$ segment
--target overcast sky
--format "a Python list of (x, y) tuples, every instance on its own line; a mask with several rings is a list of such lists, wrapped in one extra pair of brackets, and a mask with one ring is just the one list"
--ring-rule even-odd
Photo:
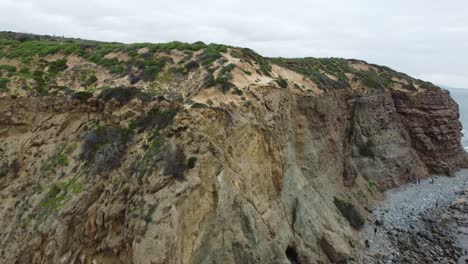
[(286, 1), (258, 0), (164, 0), (120, 0), (71, 1), (67, 0), (0, 0), (0, 30), (7, 30), (43, 34), (57, 35), (107, 41), (130, 42), (164, 42), (176, 40), (191, 42), (200, 41), (221, 43), (252, 48), (264, 56), (301, 57), (333, 57), (356, 58), (388, 66), (416, 77), (452, 87), (468, 87), (468, 0), (395, 0), (391, 1), (375, 0), (293, 0)]

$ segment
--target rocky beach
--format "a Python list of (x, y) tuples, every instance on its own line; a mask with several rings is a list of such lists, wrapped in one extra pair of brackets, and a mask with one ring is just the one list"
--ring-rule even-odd
[[(422, 180), (389, 191), (385, 194), (384, 199), (377, 208), (370, 209), (368, 223), (361, 232), (361, 239), (364, 245), (364, 250), (358, 255), (359, 263), (466, 263), (468, 246), (468, 219), (467, 215), (468, 209), (467, 203), (468, 195), (467, 185), (468, 179), (468, 170), (462, 170), (453, 177), (437, 176), (431, 179)], [(365, 246), (367, 239), (368, 247)]]

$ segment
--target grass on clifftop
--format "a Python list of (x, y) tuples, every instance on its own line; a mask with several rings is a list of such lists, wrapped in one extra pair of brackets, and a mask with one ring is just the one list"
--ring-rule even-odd
[[(53, 87), (64, 80), (76, 85), (77, 80), (81, 87), (96, 86), (99, 80), (96, 70), (104, 69), (111, 75), (110, 79), (127, 78), (131, 85), (141, 82), (148, 83), (152, 87), (158, 85), (153, 83), (162, 80), (171, 80), (175, 76), (186, 76), (191, 70), (202, 67), (212, 73), (220, 67), (225, 67), (218, 76), (213, 76), (207, 83), (219, 87), (225, 93), (232, 87), (229, 65), (225, 66), (224, 53), (255, 66), (256, 74), (272, 77), (272, 63), (295, 71), (314, 82), (322, 90), (350, 89), (353, 82), (360, 82), (366, 87), (374, 89), (383, 89), (393, 86), (396, 79), (404, 80), (402, 88), (411, 91), (421, 88), (426, 89), (440, 89), (431, 83), (415, 79), (386, 67), (366, 63), (361, 61), (336, 58), (265, 58), (250, 49), (217, 44), (206, 44), (202, 42), (186, 43), (176, 41), (156, 44), (146, 43), (125, 44), (113, 42), (103, 42), (51, 36), (44, 36), (11, 32), (0, 32), (0, 60), (10, 61), (0, 65), (0, 92), (7, 92), (14, 88), (19, 88), (33, 95), (48, 95)], [(69, 57), (78, 58), (85, 62), (89, 62), (89, 66), (78, 68), (68, 65)], [(370, 70), (361, 70), (350, 65), (352, 63), (361, 63), (368, 66), (372, 66)], [(176, 63), (171, 54), (176, 51), (183, 54), (183, 58)], [(286, 85), (280, 78), (276, 81), (282, 87)], [(250, 75), (253, 73), (248, 71), (244, 74)]]

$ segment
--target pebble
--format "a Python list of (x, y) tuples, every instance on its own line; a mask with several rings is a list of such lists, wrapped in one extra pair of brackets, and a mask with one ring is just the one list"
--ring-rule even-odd
[[(368, 263), (371, 259), (375, 263), (382, 261), (386, 263), (404, 263), (429, 262), (456, 263), (462, 251), (453, 245), (455, 240), (443, 233), (448, 230), (439, 227), (447, 216), (443, 215), (457, 196), (467, 194), (465, 188), (468, 181), (468, 170), (462, 170), (453, 177), (447, 177), (441, 176), (436, 178), (432, 185), (429, 180), (421, 180), (420, 185), (410, 184), (385, 192), (385, 198), (377, 208), (373, 208), (369, 223), (361, 232), (361, 241), (368, 239), (373, 242), (370, 248), (357, 253), (361, 263)], [(374, 235), (375, 219), (384, 223)], [(390, 258), (382, 258), (382, 254), (389, 256), (398, 256)]]

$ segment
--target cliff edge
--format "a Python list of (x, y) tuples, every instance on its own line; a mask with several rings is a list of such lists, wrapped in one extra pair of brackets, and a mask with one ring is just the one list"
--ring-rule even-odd
[(366, 209), (381, 197), (381, 191), (434, 174), (449, 174), (468, 165), (466, 153), (462, 147), (458, 106), (446, 90), (387, 68), (357, 60), (308, 58), (300, 59), (265, 58), (248, 49), (201, 43), (131, 44), (105, 43), (3, 32), (0, 36), (0, 216), (0, 259), (7, 263), (322, 263), (352, 261), (354, 249), (360, 245), (355, 232), (365, 223)]

